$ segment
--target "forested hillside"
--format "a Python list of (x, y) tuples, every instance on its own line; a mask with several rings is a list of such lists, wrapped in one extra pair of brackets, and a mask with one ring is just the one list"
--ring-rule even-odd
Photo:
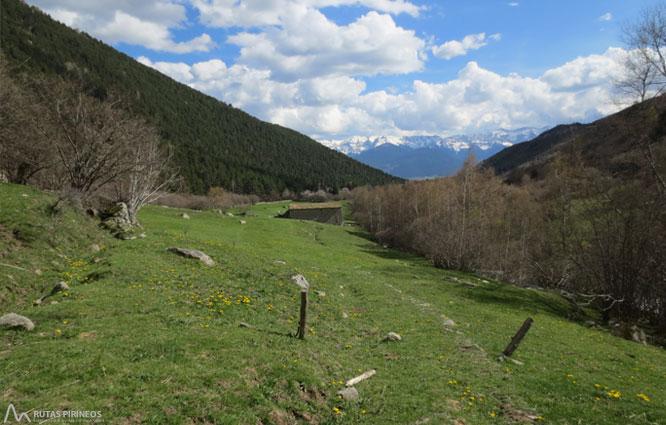
[(177, 161), (189, 189), (196, 193), (203, 193), (213, 186), (221, 186), (236, 192), (261, 194), (278, 193), (286, 188), (293, 191), (324, 189), (335, 191), (343, 187), (351, 187), (366, 184), (381, 184), (398, 180), (389, 175), (360, 163), (321, 145), (315, 141), (290, 129), (263, 122), (242, 111), (179, 83), (121, 53), (84, 33), (79, 32), (55, 21), (37, 9), (15, 0), (3, 0), (1, 16), (1, 46), (6, 57), (21, 71), (51, 75), (58, 75), (84, 80), (97, 97), (104, 98), (110, 91), (122, 93), (131, 99), (133, 111), (146, 117), (159, 128), (162, 138), (174, 147)]
[(640, 178), (641, 169), (645, 169), (643, 148), (652, 143), (662, 146), (666, 132), (666, 96), (662, 95), (630, 107), (589, 124), (579, 124), (561, 125), (547, 131), (530, 141), (517, 144), (501, 151), (483, 162), (484, 167), (492, 168), (499, 174), (511, 174), (507, 176), (510, 182), (517, 182), (526, 174), (533, 178), (544, 178), (547, 164), (553, 159), (557, 152), (578, 152), (585, 164), (626, 179)]

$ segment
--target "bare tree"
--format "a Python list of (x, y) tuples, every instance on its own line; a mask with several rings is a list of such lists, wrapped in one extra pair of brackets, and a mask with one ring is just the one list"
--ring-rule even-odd
[(87, 95), (79, 90), (63, 86), (54, 93), (53, 107), (58, 130), (54, 140), (59, 159), (67, 177), (67, 183), (73, 189), (80, 192), (84, 198), (106, 184), (114, 181), (132, 170), (135, 165), (132, 148), (134, 139), (132, 132), (136, 129), (132, 117), (123, 107), (121, 100), (102, 101)]
[(169, 190), (180, 184), (179, 171), (172, 165), (173, 153), (170, 148), (161, 148), (157, 130), (140, 119), (135, 119), (127, 124), (134, 140), (132, 145), (129, 149), (130, 161), (130, 166), (126, 173), (117, 179), (116, 188), (119, 198), (125, 202), (128, 208), (128, 214), (132, 224), (138, 225), (137, 214), (141, 208), (147, 204), (155, 201), (161, 197)]
[(55, 165), (53, 144), (49, 138), (50, 126), (47, 109), (41, 101), (39, 94), (47, 83), (40, 79), (33, 79), (29, 82), (18, 76), (13, 76), (10, 67), (0, 52), (0, 131), (0, 169), (6, 176), (8, 181), (19, 184), (26, 184), (38, 173)]
[(644, 10), (638, 21), (625, 27), (623, 31), (623, 38), (629, 49), (624, 59), (623, 64), (625, 76), (616, 82), (616, 86), (619, 92), (635, 101), (641, 101), (662, 94), (666, 86), (666, 30), (666, 2)]

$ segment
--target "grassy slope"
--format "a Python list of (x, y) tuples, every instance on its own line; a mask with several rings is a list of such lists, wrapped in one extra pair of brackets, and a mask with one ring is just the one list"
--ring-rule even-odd
[[(99, 409), (109, 423), (208, 423), (231, 424), (307, 423), (386, 424), (449, 423), (463, 418), (470, 424), (502, 424), (527, 413), (542, 417), (534, 422), (561, 424), (633, 424), (666, 423), (666, 352), (629, 342), (566, 320), (567, 304), (555, 296), (464, 276), (480, 286), (468, 289), (450, 279), (458, 274), (435, 269), (422, 259), (378, 247), (357, 229), (270, 218), (281, 204), (257, 205), (244, 226), (235, 218), (209, 213), (188, 212), (192, 220), (180, 219), (179, 210), (156, 207), (146, 208), (139, 217), (146, 227), (147, 238), (119, 243), (96, 254), (82, 253), (69, 259), (72, 293), (53, 296), (58, 303), (35, 308), (26, 303), (0, 305), (1, 311), (23, 313), (34, 319), (37, 328), (31, 333), (0, 331), (0, 411), (11, 402), (20, 410)], [(286, 336), (298, 327), (298, 291), (289, 276), (304, 273), (314, 290), (325, 291), (325, 297), (311, 293), (310, 331), (305, 342)], [(514, 356), (525, 365), (497, 363), (494, 359), (528, 315), (536, 321)], [(345, 402), (334, 397), (342, 382), (369, 369), (377, 369), (376, 376), (357, 385), (360, 395), (358, 402)], [(213, 268), (165, 252), (170, 245), (202, 249), (218, 263)], [(401, 333), (404, 341), (393, 343), (380, 342), (389, 330)], [(459, 325), (449, 333), (442, 324), (444, 315)], [(97, 271), (103, 277), (92, 282), (81, 277)], [(0, 197), (4, 200), (11, 186), (0, 184)], [(259, 329), (239, 328), (240, 321), (250, 323)], [(610, 389), (621, 392), (619, 398), (609, 396)], [(635, 397), (644, 393), (651, 402)]]

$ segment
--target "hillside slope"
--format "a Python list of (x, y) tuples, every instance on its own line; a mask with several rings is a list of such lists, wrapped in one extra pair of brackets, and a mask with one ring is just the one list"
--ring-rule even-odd
[(666, 96), (663, 95), (633, 106), (589, 124), (579, 124), (561, 125), (547, 131), (530, 141), (517, 144), (503, 150), (484, 161), (482, 165), (494, 168), (498, 174), (505, 174), (513, 170), (513, 178), (526, 173), (534, 177), (542, 176), (544, 165), (559, 151), (578, 151), (588, 165), (619, 175), (633, 176), (640, 168), (638, 159), (642, 154), (636, 148), (639, 142), (649, 140), (663, 144), (663, 137), (666, 133)]
[(0, 294), (0, 310), (16, 303), (30, 303), (45, 291), (49, 290), (56, 281), (69, 281), (71, 277), (66, 274), (70, 267), (70, 259), (88, 255), (114, 243), (109, 234), (99, 229), (95, 221), (78, 213), (53, 194), (40, 191), (26, 186), (0, 183), (0, 279), (2, 283)]
[(32, 72), (51, 74), (79, 76), (95, 87), (95, 93), (102, 96), (109, 90), (119, 91), (134, 100), (135, 111), (148, 117), (161, 131), (163, 137), (176, 148), (177, 159), (190, 189), (201, 194), (213, 186), (221, 186), (234, 191), (260, 194), (281, 191), (285, 188), (295, 191), (323, 188), (336, 189), (366, 184), (382, 184), (395, 181), (394, 177), (367, 166), (325, 147), (313, 140), (290, 129), (260, 121), (242, 111), (183, 85), (119, 52), (84, 33), (73, 30), (53, 20), (44, 13), (17, 0), (3, 0), (0, 16), (1, 46), (7, 58)]
[[(0, 311), (26, 314), (37, 326), (31, 333), (0, 330), (0, 380), (3, 384), (1, 409), (12, 403), (19, 412), (67, 409), (100, 411), (105, 423), (187, 424), (194, 423), (254, 424), (511, 424), (515, 423), (600, 424), (658, 424), (666, 422), (666, 352), (660, 348), (643, 346), (567, 320), (570, 305), (558, 296), (437, 269), (421, 258), (380, 247), (357, 228), (271, 218), (283, 203), (257, 205), (242, 225), (237, 218), (188, 210), (191, 220), (182, 220), (181, 210), (147, 206), (139, 216), (148, 238), (119, 242), (100, 252), (80, 252), (67, 257), (71, 292), (52, 296), (55, 302), (32, 308), (31, 303), (0, 303)], [(301, 273), (311, 283), (307, 338), (302, 341), (291, 336), (297, 327), (300, 295), (290, 276)], [(528, 316), (535, 322), (513, 357), (517, 362), (498, 363), (495, 359)], [(373, 368), (377, 375), (356, 385), (360, 398), (348, 401), (335, 396), (347, 380)], [(217, 263), (210, 267), (166, 252), (172, 246), (204, 250)], [(13, 197), (19, 187), (0, 184), (0, 198)], [(402, 342), (382, 341), (389, 331), (402, 334)], [(44, 211), (26, 210), (26, 218), (43, 220)], [(459, 280), (472, 282), (476, 287), (460, 285)], [(241, 321), (255, 328), (239, 327)], [(98, 280), (85, 279), (93, 273)]]

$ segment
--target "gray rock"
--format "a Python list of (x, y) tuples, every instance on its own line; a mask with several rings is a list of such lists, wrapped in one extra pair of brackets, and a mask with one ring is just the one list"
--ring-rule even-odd
[(102, 221), (101, 226), (107, 229), (116, 237), (120, 239), (125, 239), (131, 234), (133, 227), (129, 217), (128, 210), (126, 204), (121, 202), (112, 204), (105, 212), (103, 216), (107, 217)]
[(106, 215), (119, 218), (129, 223), (129, 216), (128, 209), (126, 204), (122, 202), (114, 203), (106, 209)]
[(51, 294), (55, 294), (59, 292), (60, 291), (65, 291), (70, 290), (70, 286), (66, 283), (63, 281), (59, 282), (52, 288)]
[(385, 340), (388, 341), (398, 341), (402, 340), (401, 336), (398, 334), (394, 332), (389, 332), (386, 337)]
[(456, 324), (452, 319), (448, 318), (443, 318), (443, 322), (441, 323), (445, 326), (450, 327), (455, 327), (456, 325)]
[(184, 213), (180, 215), (182, 216), (181, 217), (184, 219), (190, 219), (190, 216), (188, 214)]
[(337, 392), (336, 396), (340, 397), (344, 400), (354, 400), (358, 399), (359, 395), (357, 390), (353, 387), (349, 387), (341, 390)]
[(34, 325), (32, 321), (26, 317), (22, 316), (12, 313), (10, 313), (0, 318), (0, 328), (4, 328), (15, 329), (13, 328), (23, 329), (27, 331), (30, 331), (34, 329)]
[(243, 225), (248, 223), (244, 220), (240, 220), (239, 222), (242, 226)]
[(215, 265), (215, 263), (209, 256), (204, 253), (200, 251), (191, 249), (175, 248), (168, 248), (167, 251), (172, 252), (183, 257), (188, 258), (196, 259), (200, 261), (209, 266)]
[(279, 261), (275, 261), (276, 264), (281, 265), (286, 265), (286, 262), (278, 260)]
[(234, 215), (232, 213), (228, 212), (224, 214), (228, 217), (234, 217)]
[(305, 277), (299, 274), (298, 275), (292, 276), (292, 280), (294, 280), (297, 285), (303, 290), (306, 291), (309, 289), (309, 284), (305, 278)]

